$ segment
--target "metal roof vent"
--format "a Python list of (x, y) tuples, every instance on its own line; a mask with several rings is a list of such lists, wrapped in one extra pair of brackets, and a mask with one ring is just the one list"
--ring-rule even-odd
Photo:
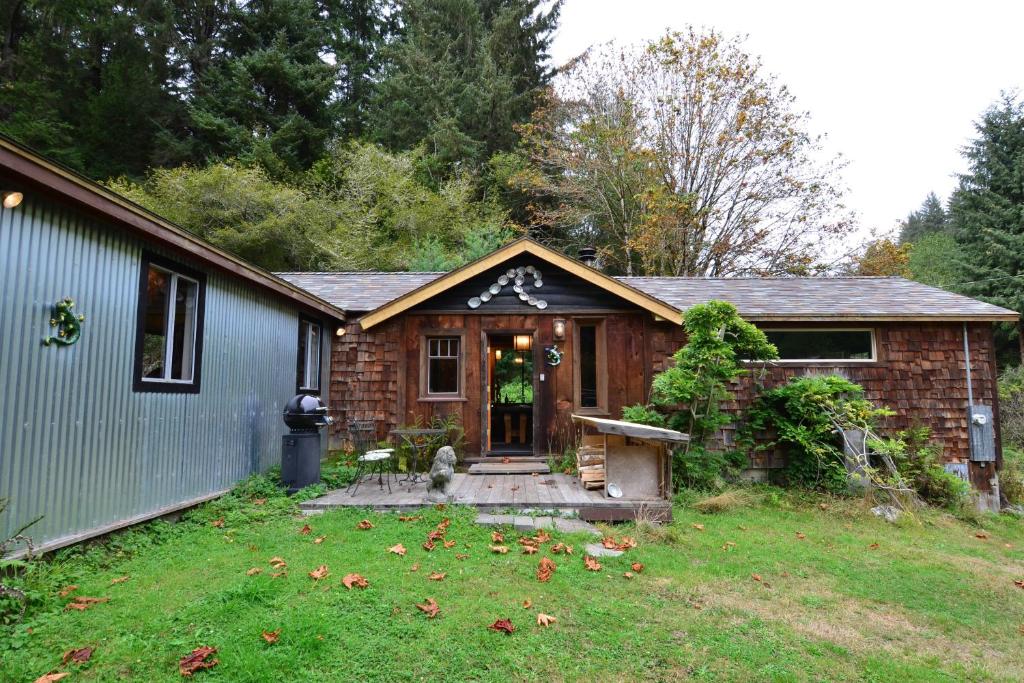
[(578, 260), (583, 263), (583, 264), (592, 268), (598, 268), (597, 250), (593, 247), (588, 247), (579, 248), (578, 255)]

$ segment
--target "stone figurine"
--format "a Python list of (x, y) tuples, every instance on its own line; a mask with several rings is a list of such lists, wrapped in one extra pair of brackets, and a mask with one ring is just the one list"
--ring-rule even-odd
[(449, 491), (454, 475), (454, 469), (457, 459), (453, 448), (449, 446), (443, 446), (436, 452), (429, 475), (427, 497), (429, 501), (439, 503), (449, 502), (450, 497)]

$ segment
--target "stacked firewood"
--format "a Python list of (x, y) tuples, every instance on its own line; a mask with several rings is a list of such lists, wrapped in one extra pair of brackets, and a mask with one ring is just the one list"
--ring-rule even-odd
[(581, 479), (586, 489), (602, 489), (605, 484), (605, 445), (583, 444), (577, 450), (577, 468)]

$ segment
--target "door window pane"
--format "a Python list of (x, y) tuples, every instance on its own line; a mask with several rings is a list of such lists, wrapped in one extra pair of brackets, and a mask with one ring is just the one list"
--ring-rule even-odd
[(162, 270), (149, 266), (147, 276), (146, 297), (143, 322), (142, 377), (162, 379), (165, 373), (165, 354), (167, 343), (166, 328), (168, 303), (170, 284), (170, 274)]

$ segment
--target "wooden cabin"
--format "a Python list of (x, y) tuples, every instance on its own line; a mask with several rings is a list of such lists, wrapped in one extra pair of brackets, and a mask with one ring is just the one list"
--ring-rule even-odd
[[(281, 273), (284, 278), (347, 312), (345, 333), (333, 339), (330, 374), (330, 405), (336, 420), (335, 439), (342, 440), (349, 420), (370, 420), (382, 440), (396, 426), (428, 422), (437, 415), (457, 415), (465, 431), (464, 453), (468, 460), (498, 456), (547, 457), (572, 441), (571, 413), (618, 419), (624, 406), (647, 401), (652, 377), (684, 342), (683, 312), (694, 304), (714, 299), (731, 301), (745, 318), (760, 326), (779, 347), (783, 358), (769, 368), (763, 382), (769, 386), (801, 373), (839, 373), (865, 386), (868, 398), (894, 408), (898, 414), (885, 426), (895, 429), (923, 423), (943, 445), (947, 463), (982, 490), (991, 490), (995, 464), (973, 459), (970, 436), (968, 402), (998, 415), (992, 323), (1018, 319), (1018, 313), (901, 278), (728, 278), (614, 277), (525, 237), (453, 272)], [(751, 461), (751, 476), (764, 476), (782, 462), (769, 454)], [(754, 397), (754, 384), (748, 379), (737, 386), (733, 410), (740, 410)], [(997, 423), (987, 436), (997, 437)]]

